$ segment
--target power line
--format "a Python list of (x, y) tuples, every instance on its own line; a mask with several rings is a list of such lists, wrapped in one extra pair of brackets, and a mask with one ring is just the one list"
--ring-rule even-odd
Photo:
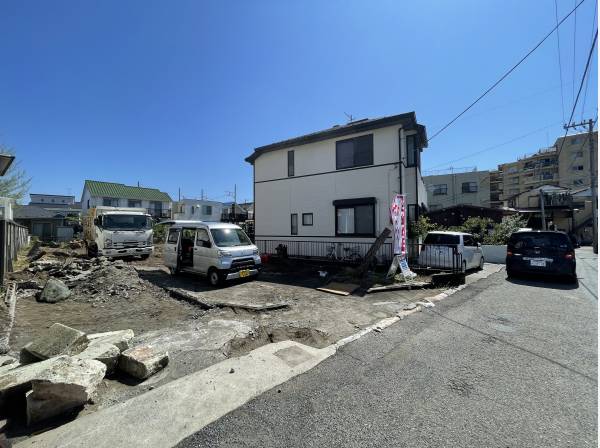
[(469, 110), (489, 93), (503, 81), (534, 52), (545, 42), (562, 23), (576, 11), (585, 0), (581, 0), (553, 29), (524, 56), (490, 87), (461, 112), (451, 120), (432, 136), (432, 137), (427, 140), (430, 141), (450, 126), (465, 113)]
[[(560, 41), (560, 33), (557, 28), (557, 48), (558, 56), (559, 70), (559, 74), (561, 94), (561, 107), (563, 124), (565, 122), (564, 103), (563, 81), (562, 78), (562, 64), (561, 60)], [(554, 0), (555, 10), (555, 17), (557, 26), (558, 28), (558, 11), (557, 0)]]
[(460, 158), (449, 161), (433, 166), (429, 170), (442, 166), (464, 160), (476, 155), (478, 155), (485, 152), (490, 151), (509, 144), (525, 138), (529, 136), (553, 127), (561, 123), (560, 122), (556, 122), (551, 124), (527, 133), (507, 141), (466, 155)]
[[(588, 75), (586, 81), (584, 94), (581, 111), (581, 121), (583, 121), (584, 112), (587, 95), (589, 82), (591, 75)], [(593, 40), (594, 30), (596, 25), (596, 21), (598, 2), (594, 1), (595, 7), (592, 25), (592, 38)]]
[[(568, 130), (573, 118), (583, 85), (586, 78), (597, 39), (598, 33), (597, 29), (588, 55), (588, 56), (585, 68), (582, 77), (578, 91), (569, 119), (567, 123), (564, 137), (568, 134)], [(561, 152), (564, 145), (564, 138), (563, 138), (560, 148), (558, 152), (558, 157)]]

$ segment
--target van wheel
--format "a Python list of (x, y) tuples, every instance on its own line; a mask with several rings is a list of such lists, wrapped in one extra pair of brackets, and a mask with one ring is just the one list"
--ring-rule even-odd
[(485, 258), (481, 257), (478, 269), (479, 271), (483, 270), (484, 266), (484, 259)]
[(211, 268), (208, 273), (208, 279), (211, 286), (216, 287), (222, 284), (223, 279), (221, 274), (219, 273), (217, 269), (213, 268)]

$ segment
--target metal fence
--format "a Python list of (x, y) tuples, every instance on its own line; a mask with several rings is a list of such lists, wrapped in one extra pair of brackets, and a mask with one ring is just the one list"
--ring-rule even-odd
[[(283, 240), (259, 240), (255, 242), (261, 253), (299, 259), (305, 259), (350, 264), (360, 264), (372, 246), (372, 242), (319, 241)], [(436, 246), (413, 243), (408, 243), (406, 257), (410, 267), (417, 269), (430, 269), (453, 272), (458, 272), (462, 270), (462, 256), (455, 246)], [(379, 249), (375, 255), (377, 265), (390, 264), (393, 259), (393, 247), (391, 242), (386, 242)]]
[(7, 272), (12, 272), (13, 268), (13, 261), (17, 259), (18, 251), (27, 244), (28, 236), (28, 232), (27, 227), (18, 224), (13, 221), (5, 220), (0, 220), (0, 284), (4, 284), (4, 279)]

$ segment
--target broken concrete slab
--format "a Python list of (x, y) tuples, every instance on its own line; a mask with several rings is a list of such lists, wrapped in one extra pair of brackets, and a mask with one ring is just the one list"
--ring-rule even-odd
[(157, 349), (149, 345), (145, 345), (129, 349), (123, 352), (119, 358), (118, 366), (120, 370), (138, 379), (146, 379), (165, 367), (169, 361), (168, 353)]
[(85, 333), (59, 323), (55, 323), (43, 334), (35, 340), (26, 345), (21, 352), (21, 362), (26, 363), (33, 361), (31, 357), (42, 360), (61, 355), (74, 355), (83, 351), (88, 345), (88, 339)]
[(193, 304), (198, 305), (204, 309), (221, 308), (232, 308), (258, 312), (263, 311), (277, 310), (278, 309), (286, 308), (290, 305), (285, 302), (262, 302), (249, 299), (248, 301), (222, 300), (205, 297), (197, 293), (180, 288), (165, 288), (173, 297), (185, 300)]
[(71, 295), (71, 292), (67, 285), (61, 281), (57, 279), (53, 278), (49, 278), (46, 284), (37, 299), (40, 302), (55, 303), (63, 300), (67, 298)]
[(92, 399), (106, 372), (106, 367), (101, 361), (65, 357), (65, 359), (42, 372), (39, 379), (32, 379), (31, 384), (32, 390), (26, 395), (27, 409), (27, 423), (32, 424), (59, 415), (69, 410), (83, 406)]
[(90, 344), (102, 343), (105, 344), (110, 344), (114, 345), (122, 352), (128, 349), (130, 342), (134, 336), (134, 332), (130, 328), (125, 330), (121, 330), (99, 333), (89, 334), (88, 337)]
[(5, 355), (0, 355), (0, 367), (12, 364), (17, 362), (17, 359), (11, 356)]
[(372, 287), (367, 290), (367, 293), (382, 292), (386, 291), (403, 290), (407, 290), (428, 288), (432, 287), (432, 283), (427, 282), (411, 281), (413, 282), (397, 283), (382, 286)]
[(99, 341), (100, 342), (90, 343), (87, 348), (80, 353), (74, 356), (76, 359), (92, 360), (96, 360), (105, 364), (107, 373), (114, 371), (118, 361), (119, 356), (121, 352), (118, 347), (112, 344)]

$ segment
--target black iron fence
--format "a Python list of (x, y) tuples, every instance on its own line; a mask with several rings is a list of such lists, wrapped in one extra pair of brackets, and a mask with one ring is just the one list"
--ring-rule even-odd
[[(258, 239), (255, 243), (262, 254), (277, 255), (283, 257), (324, 261), (349, 264), (360, 264), (372, 246), (372, 242), (357, 242), (335, 241), (269, 240)], [(428, 269), (455, 272), (460, 272), (463, 268), (463, 259), (456, 246), (424, 245), (410, 242), (407, 246), (406, 258), (410, 267), (416, 269)], [(375, 263), (379, 265), (386, 265), (391, 263), (393, 259), (393, 247), (391, 242), (386, 242), (379, 249), (375, 255)]]
[(28, 236), (28, 231), (27, 227), (18, 224), (13, 221), (5, 220), (0, 220), (0, 284), (4, 284), (4, 279), (7, 272), (12, 272), (13, 268), (13, 261), (16, 260), (19, 250), (27, 244)]

